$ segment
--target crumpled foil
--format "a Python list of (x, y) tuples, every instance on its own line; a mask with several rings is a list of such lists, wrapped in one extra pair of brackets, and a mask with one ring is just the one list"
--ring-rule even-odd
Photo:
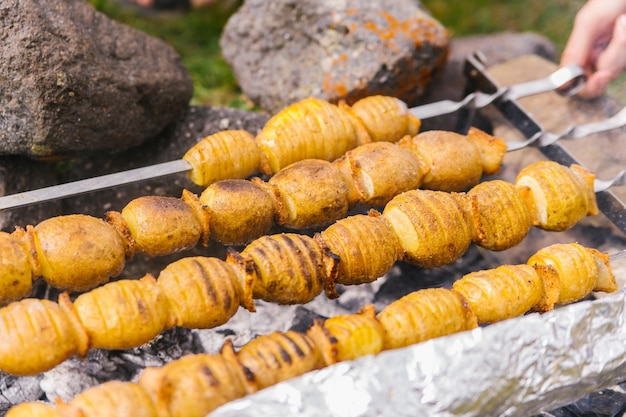
[(616, 293), (598, 300), (579, 302), (541, 315), (531, 314), (473, 330), (432, 340), (405, 348), (388, 351), (337, 364), (276, 385), (244, 398), (227, 404), (210, 413), (210, 417), (276, 415), (355, 417), (374, 416), (528, 416), (573, 402), (587, 394), (626, 380), (626, 293), (623, 289)]

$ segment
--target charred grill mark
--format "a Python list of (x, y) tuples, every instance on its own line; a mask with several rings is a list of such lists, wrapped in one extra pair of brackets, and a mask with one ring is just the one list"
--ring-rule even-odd
[(205, 287), (207, 295), (211, 298), (212, 303), (217, 304), (218, 301), (213, 284), (209, 275), (204, 267), (198, 260), (194, 259), (192, 262), (193, 267), (196, 269), (197, 273), (202, 280), (206, 283)]
[(199, 369), (200, 373), (211, 387), (217, 387), (220, 385), (220, 381), (216, 378), (212, 370), (211, 370), (207, 364), (201, 364)]
[[(285, 334), (284, 337), (289, 344), (292, 348), (292, 349), (298, 357), (303, 358), (304, 358), (306, 354), (305, 353), (296, 342), (289, 334)], [(308, 339), (304, 338), (305, 342), (309, 343), (308, 342)]]

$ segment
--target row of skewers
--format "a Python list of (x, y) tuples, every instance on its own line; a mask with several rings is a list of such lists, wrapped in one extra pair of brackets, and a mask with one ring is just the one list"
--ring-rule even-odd
[(178, 416), (201, 417), (223, 404), (280, 382), (335, 363), (410, 345), (437, 337), (473, 329), (479, 325), (512, 318), (530, 312), (551, 310), (555, 304), (566, 304), (583, 298), (592, 290), (615, 291), (615, 281), (607, 255), (574, 243), (553, 245), (540, 250), (523, 265), (504, 265), (497, 268), (469, 273), (454, 283), (452, 289), (433, 288), (416, 291), (401, 298), (376, 313), (373, 306), (364, 306), (358, 314), (337, 316), (318, 322), (305, 333), (292, 331), (271, 333), (252, 340), (236, 351), (230, 342), (226, 342), (219, 354), (190, 354), (160, 367), (149, 367), (142, 372), (137, 382), (112, 381), (87, 389), (66, 403), (59, 400), (55, 406), (38, 402), (23, 403), (10, 409), (6, 417), (38, 416), (43, 417), (96, 416), (171, 417)]
[(254, 312), (254, 298), (286, 305), (308, 303), (323, 291), (331, 298), (336, 297), (335, 283), (353, 285), (371, 282), (383, 275), (399, 260), (429, 268), (449, 264), (463, 255), (472, 242), (485, 247), (501, 249), (514, 246), (524, 238), (533, 224), (549, 229), (569, 227), (590, 213), (596, 212), (592, 175), (579, 167), (568, 168), (554, 162), (540, 161), (527, 167), (519, 173), (516, 185), (500, 180), (482, 182), (465, 194), (427, 190), (411, 190), (394, 197), (381, 213), (372, 209), (369, 215), (360, 214), (341, 219), (312, 237), (305, 234), (287, 233), (261, 236), (250, 243), (240, 252), (230, 249), (226, 260), (206, 257), (189, 257), (170, 263), (156, 279), (149, 275), (139, 280), (119, 280), (81, 294), (72, 302), (67, 292), (60, 295), (58, 303), (48, 300), (26, 299), (12, 303), (0, 310), (0, 370), (17, 375), (37, 374), (53, 367), (73, 355), (83, 355), (90, 349), (127, 349), (146, 343), (167, 328), (178, 326), (197, 328), (211, 328), (227, 322), (240, 305)]

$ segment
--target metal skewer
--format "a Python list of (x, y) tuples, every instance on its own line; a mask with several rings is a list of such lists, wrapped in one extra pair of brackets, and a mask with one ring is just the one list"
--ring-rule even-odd
[[(0, 210), (20, 207), (100, 190), (189, 171), (193, 168), (186, 160), (181, 159), (168, 162), (92, 178), (9, 195), (0, 198)], [(423, 119), (452, 113), (464, 107), (475, 109), (484, 107), (498, 100), (511, 100), (550, 91), (562, 91), (569, 94), (575, 93), (584, 80), (584, 73), (582, 68), (576, 65), (571, 65), (557, 70), (550, 75), (544, 78), (507, 87), (500, 88), (493, 94), (478, 92), (471, 93), (461, 101), (457, 102), (445, 100), (411, 108), (408, 110), (418, 118)]]

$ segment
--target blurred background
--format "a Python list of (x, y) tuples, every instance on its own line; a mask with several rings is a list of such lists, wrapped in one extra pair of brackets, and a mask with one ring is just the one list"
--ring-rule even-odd
[[(227, 18), (241, 5), (241, 0), (217, 0), (212, 5), (192, 10), (158, 11), (133, 6), (130, 0), (89, 0), (97, 9), (115, 19), (162, 39), (174, 47), (180, 54), (193, 79), (194, 85), (194, 95), (192, 104), (234, 107), (252, 110), (252, 104), (243, 96), (229, 67), (220, 56), (219, 37)], [(567, 40), (576, 13), (586, 0), (479, 0), (461, 1), (439, 0), (422, 0), (422, 4), (448, 29), (451, 38), (504, 31), (521, 32), (529, 31), (539, 33), (553, 42), (560, 54)], [(613, 92), (625, 84), (618, 81), (611, 87)]]

